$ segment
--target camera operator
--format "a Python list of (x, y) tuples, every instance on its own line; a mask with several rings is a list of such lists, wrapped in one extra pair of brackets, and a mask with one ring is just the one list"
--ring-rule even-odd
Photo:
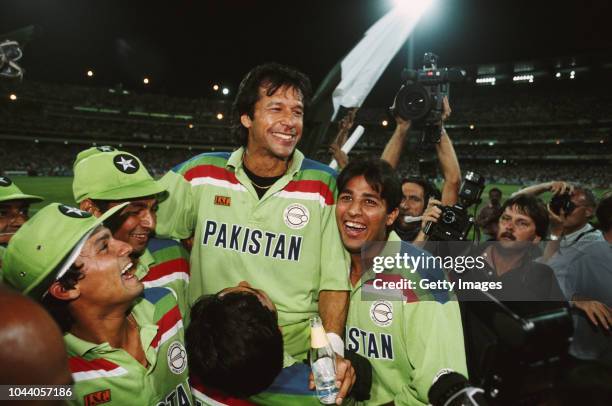
[[(402, 182), (402, 192), (403, 196), (399, 209), (399, 215), (394, 225), (394, 229), (403, 241), (414, 241), (418, 236), (421, 226), (421, 219), (430, 199), (439, 193), (431, 183), (424, 179), (412, 178), (404, 178)], [(436, 203), (451, 206), (457, 203), (461, 179), (461, 173), (457, 157), (450, 138), (442, 124), (450, 117), (451, 109), (446, 95), (443, 99), (443, 111), (440, 124), (442, 133), (439, 143), (435, 144), (436, 153), (444, 178), (441, 197)], [(380, 158), (390, 163), (393, 168), (397, 168), (412, 122), (396, 115), (396, 128), (384, 149)], [(411, 216), (417, 220), (410, 221)]]

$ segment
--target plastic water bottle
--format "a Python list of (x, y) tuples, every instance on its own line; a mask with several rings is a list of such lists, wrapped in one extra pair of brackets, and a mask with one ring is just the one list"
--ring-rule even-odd
[(336, 385), (336, 361), (335, 354), (328, 341), (326, 333), (323, 327), (321, 319), (317, 316), (313, 316), (310, 320), (311, 332), (311, 340), (310, 361), (315, 383), (317, 396), (322, 404), (335, 404), (336, 398), (339, 390)]

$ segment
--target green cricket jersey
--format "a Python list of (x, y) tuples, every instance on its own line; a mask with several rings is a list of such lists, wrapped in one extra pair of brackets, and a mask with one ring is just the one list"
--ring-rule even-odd
[(186, 352), (184, 345), (184, 332), (182, 318), (175, 298), (171, 291), (165, 288), (151, 288), (145, 290), (132, 310), (132, 314), (139, 325), (141, 341), (149, 366), (145, 367), (125, 351), (121, 349), (112, 348), (108, 343), (96, 344), (84, 341), (69, 333), (64, 336), (69, 358), (69, 366), (73, 376), (75, 399), (68, 404), (91, 406), (100, 404), (109, 405), (131, 405), (176, 406), (193, 405), (188, 379), (189, 375)]
[(1, 245), (0, 246), (0, 281), (1, 283), (3, 279), (2, 272), (2, 266), (3, 256), (7, 248)]
[(165, 287), (170, 289), (175, 293), (183, 319), (186, 325), (189, 314), (189, 307), (187, 299), (187, 290), (190, 276), (189, 263), (189, 254), (182, 244), (172, 239), (167, 239), (151, 238), (148, 243), (145, 252), (140, 256), (136, 272), (136, 276), (142, 281), (146, 288), (159, 287)]
[[(419, 279), (433, 281), (446, 279), (441, 269), (416, 269), (414, 273), (409, 269), (392, 269), (378, 274), (368, 271), (352, 289), (347, 323), (346, 348), (367, 357), (373, 368), (373, 380), (370, 400), (364, 404), (379, 405), (393, 401), (397, 405), (428, 405), (428, 391), (439, 372), (450, 369), (466, 376), (467, 372), (462, 327), (458, 302), (452, 299), (452, 293), (445, 290), (425, 291), (417, 287)], [(387, 245), (382, 255), (393, 255), (389, 250), (415, 256), (430, 255), (403, 241), (392, 231)], [(402, 278), (415, 281), (417, 289), (381, 293), (375, 289), (375, 279), (396, 282)]]
[(296, 150), (286, 173), (259, 199), (243, 168), (242, 159), (244, 148), (231, 153), (208, 153), (199, 155), (176, 167), (161, 180), (170, 192), (170, 197), (160, 204), (157, 229), (159, 235), (186, 238), (195, 235), (191, 257), (191, 278), (189, 288), (189, 299), (191, 304), (203, 294), (212, 294), (245, 280), (254, 287), (264, 289), (276, 304), (287, 350), (293, 355), (305, 352), (308, 348), (308, 318), (318, 311), (318, 295), (321, 290), (349, 290), (348, 273), (348, 255), (343, 246), (337, 229), (334, 210), (336, 193), (335, 172), (323, 164), (307, 159)]

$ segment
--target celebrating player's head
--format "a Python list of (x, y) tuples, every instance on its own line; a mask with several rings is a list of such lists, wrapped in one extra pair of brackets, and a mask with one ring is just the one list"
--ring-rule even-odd
[(215, 295), (203, 296), (191, 309), (191, 321), (186, 333), (186, 342), (191, 371), (203, 385), (222, 391), (226, 396), (247, 397), (258, 393), (267, 388), (281, 371), (283, 364), (283, 342), (275, 306), (264, 291), (251, 288), (247, 282), (241, 282), (238, 286), (224, 289)]
[(3, 268), (5, 282), (25, 294), (37, 300), (42, 301), (65, 332), (70, 328), (72, 319), (71, 314), (80, 311), (92, 311), (97, 307), (122, 303), (129, 303), (142, 292), (143, 286), (130, 270), (132, 262), (129, 256), (132, 250), (129, 245), (113, 238), (107, 227), (103, 227), (103, 223), (126, 205), (115, 206), (97, 219), (89, 213), (76, 208), (56, 203), (52, 203), (41, 210), (16, 233), (6, 252)]
[(8, 177), (0, 176), (0, 244), (7, 244), (11, 238), (17, 231), (28, 219), (28, 213), (30, 204), (36, 202), (42, 201), (42, 197), (24, 194)]
[(394, 170), (385, 160), (369, 160), (367, 161), (354, 161), (348, 164), (339, 175), (337, 181), (339, 194), (336, 209), (336, 215), (337, 223), (344, 245), (348, 251), (354, 254), (360, 253), (364, 244), (369, 241), (386, 241), (389, 229), (397, 217), (402, 194), (400, 182)]
[(249, 148), (250, 153), (266, 154), (282, 159), (287, 159), (293, 152), (302, 135), (304, 106), (308, 103), (311, 91), (311, 85), (309, 79), (302, 73), (292, 68), (272, 63), (255, 67), (245, 76), (240, 85), (234, 104), (234, 125), (242, 145)]
[(154, 233), (156, 224), (156, 213), (158, 201), (166, 195), (165, 189), (152, 178), (140, 160), (132, 154), (107, 146), (90, 148), (79, 153), (74, 164), (74, 172), (73, 193), (76, 202), (80, 204), (80, 208), (91, 213), (97, 217), (109, 209), (125, 202), (130, 202), (115, 220), (109, 224), (115, 238), (128, 243), (133, 249), (135, 255), (143, 254), (150, 236)]

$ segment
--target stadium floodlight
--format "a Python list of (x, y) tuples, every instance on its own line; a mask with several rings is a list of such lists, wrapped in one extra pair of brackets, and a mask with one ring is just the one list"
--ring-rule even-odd
[(394, 0), (395, 8), (402, 13), (407, 15), (419, 17), (424, 14), (427, 9), (433, 4), (434, 0)]
[(481, 77), (476, 79), (476, 84), (486, 84), (495, 85), (496, 83), (496, 78), (494, 77)]
[(214, 84), (213, 86), (213, 90), (216, 91), (220, 90), (219, 89), (219, 85), (218, 84)]
[(528, 82), (533, 83), (534, 79), (534, 75), (532, 74), (528, 74), (524, 75), (516, 75), (513, 77), (513, 81), (516, 82)]
[(488, 144), (490, 146), (494, 146), (495, 143), (493, 141), (489, 141)]
[(574, 79), (575, 77), (575, 72), (573, 69), (570, 73), (570, 79)]
[(17, 98), (16, 94), (13, 93), (9, 95), (9, 99), (12, 101), (16, 101), (17, 99)]
[(145, 85), (149, 84), (150, 80), (149, 82), (149, 78), (145, 77), (143, 80), (143, 82)]
[(94, 72), (92, 70), (88, 70), (86, 73), (86, 74), (88, 77), (92, 77), (94, 76)]
[(189, 125), (188, 123), (188, 128), (191, 129), (195, 128), (194, 127), (194, 126), (191, 122)]
[(226, 87), (225, 86), (222, 90), (222, 94), (224, 95), (228, 95), (229, 93), (229, 89)]
[(499, 164), (500, 162), (499, 158), (498, 160), (497, 158), (495, 161), (496, 164)]
[(507, 160), (505, 159), (501, 162), (504, 164), (508, 163), (507, 162)]
[(386, 127), (388, 125), (388, 121), (387, 120), (383, 120), (381, 124), (382, 124), (383, 127)]
[(475, 127), (474, 124), (470, 124), (469, 127), (470, 130), (474, 130)]
[(222, 120), (224, 116), (223, 115), (222, 113), (218, 113), (216, 116), (216, 117), (218, 120)]
[(555, 78), (560, 78), (561, 76), (561, 72), (557, 72), (555, 76), (557, 77)]

